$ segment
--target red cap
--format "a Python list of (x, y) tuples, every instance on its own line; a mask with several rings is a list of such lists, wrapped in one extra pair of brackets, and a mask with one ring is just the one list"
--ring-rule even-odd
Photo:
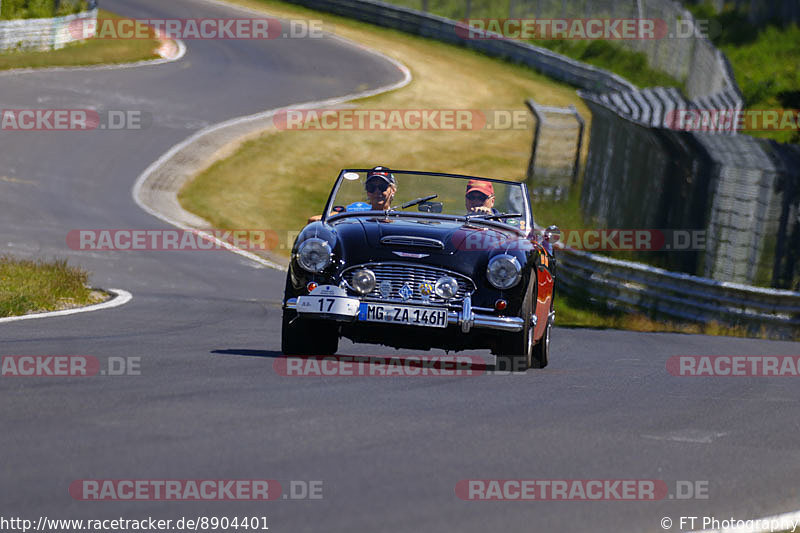
[(481, 180), (472, 179), (468, 182), (465, 195), (475, 191), (480, 192), (488, 196), (494, 195), (493, 183)]

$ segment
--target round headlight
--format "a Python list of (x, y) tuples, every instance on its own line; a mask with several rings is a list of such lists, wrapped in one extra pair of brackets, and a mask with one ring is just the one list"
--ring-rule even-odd
[(521, 267), (519, 261), (513, 256), (506, 254), (502, 254), (494, 257), (489, 261), (487, 268), (487, 279), (493, 286), (501, 290), (510, 288), (517, 284), (521, 278)]
[(458, 289), (458, 284), (456, 280), (448, 275), (444, 277), (440, 278), (436, 281), (434, 290), (436, 295), (444, 299), (451, 299), (456, 296)]
[(310, 238), (299, 245), (297, 253), (297, 261), (302, 268), (307, 271), (317, 273), (325, 269), (331, 262), (331, 250), (327, 241), (317, 238)]
[(370, 269), (362, 269), (355, 272), (353, 275), (351, 284), (354, 289), (361, 294), (368, 294), (376, 287), (376, 276)]

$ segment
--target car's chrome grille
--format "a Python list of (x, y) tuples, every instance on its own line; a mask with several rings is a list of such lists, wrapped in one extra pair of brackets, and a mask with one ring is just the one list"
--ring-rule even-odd
[(418, 247), (438, 249), (444, 249), (444, 244), (441, 240), (430, 238), (411, 236), (394, 235), (392, 236), (385, 236), (380, 239), (381, 244), (393, 246), (401, 246)]
[[(419, 302), (424, 301), (419, 289), (420, 283), (429, 283), (433, 286), (440, 277), (450, 276), (457, 280), (459, 288), (456, 297), (450, 300), (451, 303), (462, 300), (467, 294), (471, 295), (475, 290), (475, 285), (467, 276), (451, 271), (439, 268), (406, 263), (371, 263), (350, 267), (343, 272), (343, 278), (350, 285), (354, 274), (358, 269), (367, 268), (376, 275), (376, 288), (366, 296), (379, 299), (398, 301), (403, 301), (399, 293), (404, 284), (408, 283), (413, 293), (407, 302)], [(381, 283), (387, 280), (391, 285), (391, 294), (387, 297), (381, 296)], [(433, 293), (429, 298), (430, 303), (442, 304), (447, 302)]]

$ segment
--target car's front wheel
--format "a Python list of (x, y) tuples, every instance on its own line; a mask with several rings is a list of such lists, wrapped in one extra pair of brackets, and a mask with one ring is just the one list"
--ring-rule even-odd
[(299, 319), (296, 311), (284, 308), (282, 320), (281, 349), (284, 355), (334, 355), (338, 349), (339, 334), (337, 325), (318, 321), (311, 321)]
[(529, 287), (520, 312), (520, 316), (523, 320), (523, 329), (519, 332), (508, 334), (500, 339), (497, 354), (498, 358), (496, 366), (497, 370), (504, 370), (514, 372), (524, 372), (532, 366), (534, 330), (534, 325), (532, 319), (533, 302), (535, 298), (532, 287)]

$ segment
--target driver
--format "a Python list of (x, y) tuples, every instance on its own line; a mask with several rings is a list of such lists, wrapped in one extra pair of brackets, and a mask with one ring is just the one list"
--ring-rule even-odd
[[(371, 210), (379, 210), (384, 211), (389, 209), (397, 190), (397, 186), (395, 178), (388, 168), (381, 166), (376, 166), (367, 173), (367, 177), (365, 183), (365, 188), (367, 195), (367, 199), (371, 206)], [(321, 220), (322, 215), (311, 215), (306, 222), (310, 223)]]
[(371, 205), (371, 209), (385, 211), (389, 209), (397, 190), (396, 180), (387, 167), (377, 166), (368, 172), (365, 184), (365, 188), (368, 200)]
[(468, 214), (495, 214), (498, 212), (493, 208), (495, 199), (493, 184), (487, 181), (472, 179), (467, 184), (465, 196), (465, 204)]

